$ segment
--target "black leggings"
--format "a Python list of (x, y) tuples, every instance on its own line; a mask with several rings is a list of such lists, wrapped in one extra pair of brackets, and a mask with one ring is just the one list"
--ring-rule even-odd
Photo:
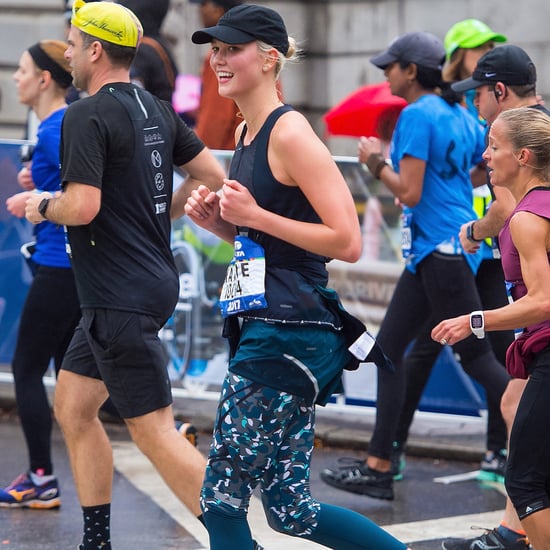
[(505, 479), (506, 490), (521, 520), (531, 514), (550, 507), (550, 432), (547, 427), (550, 416), (550, 345), (544, 350), (539, 353), (534, 362), (532, 373), (523, 392), (515, 417), (510, 437), (510, 448)]
[[(369, 447), (369, 454), (382, 459), (390, 458), (405, 395), (406, 379), (403, 360), (407, 347), (427, 327), (433, 327), (442, 320), (481, 309), (481, 301), (477, 290), (474, 276), (464, 257), (447, 255), (434, 252), (418, 264), (416, 275), (405, 269), (398, 282), (377, 337), (378, 342), (395, 366), (395, 373), (378, 369), (377, 408), (376, 424)], [(453, 351), (459, 355), (463, 369), (486, 389), (487, 398), (497, 407), (510, 377), (495, 357), (487, 339), (477, 339), (473, 335), (453, 346)]]
[(52, 358), (57, 375), (65, 352), (80, 317), (80, 310), (72, 269), (50, 267), (39, 265), (37, 269), (23, 307), (12, 366), (14, 378), (17, 406), (28, 449), (31, 471), (43, 469), (45, 474), (50, 474), (52, 470), (50, 441), (52, 425), (52, 417), (45, 387), (42, 380)]
[[(396, 441), (404, 445), (408, 438), (410, 426), (435, 362), (441, 351), (441, 346), (430, 338), (431, 326), (426, 326), (420, 333), (404, 361), (404, 367), (406, 379), (406, 393), (396, 435)], [(501, 261), (496, 259), (490, 259), (482, 261), (475, 279), (483, 310), (494, 309), (504, 306), (508, 303)], [(507, 442), (507, 429), (500, 410), (500, 404), (490, 400), (487, 404), (488, 412), (486, 449), (496, 451), (506, 448)], [(514, 340), (514, 331), (491, 331), (486, 334), (498, 360), (504, 369), (507, 348)]]

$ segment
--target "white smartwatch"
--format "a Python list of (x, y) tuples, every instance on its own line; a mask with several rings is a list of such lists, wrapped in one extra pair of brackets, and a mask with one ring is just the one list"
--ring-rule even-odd
[(485, 338), (484, 322), (484, 318), (483, 311), (475, 311), (470, 314), (470, 328), (472, 333), (479, 339)]

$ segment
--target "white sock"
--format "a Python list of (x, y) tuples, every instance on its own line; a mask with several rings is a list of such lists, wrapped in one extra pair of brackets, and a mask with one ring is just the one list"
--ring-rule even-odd
[(40, 486), (45, 484), (55, 479), (55, 475), (39, 475), (36, 473), (31, 471), (30, 473), (30, 477), (32, 481), (35, 485)]

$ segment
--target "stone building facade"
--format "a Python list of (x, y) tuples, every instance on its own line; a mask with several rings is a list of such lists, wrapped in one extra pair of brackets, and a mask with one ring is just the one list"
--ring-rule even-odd
[[(538, 91), (544, 97), (550, 98), (550, 41), (547, 30), (550, 19), (550, 3), (544, 0), (527, 0), (521, 5), (513, 0), (464, 0), (460, 2), (453, 0), (285, 0), (271, 1), (253, 0), (278, 10), (286, 21), (289, 33), (296, 38), (304, 51), (304, 57), (300, 63), (288, 67), (283, 74), (283, 88), (286, 101), (293, 104), (309, 118), (320, 135), (325, 134), (322, 116), (328, 109), (361, 85), (383, 81), (383, 73), (369, 63), (369, 58), (382, 49), (397, 35), (414, 30), (430, 31), (442, 38), (451, 24), (468, 17), (475, 17), (484, 21), (495, 30), (508, 36), (510, 42), (521, 46), (531, 55), (538, 69)], [(26, 47), (43, 38), (64, 38), (64, 0), (0, 0), (0, 32), (2, 47), (0, 51), (0, 138), (23, 138), (27, 109), (18, 103), (12, 78), (20, 54)], [(171, 9), (164, 26), (164, 32), (171, 41), (182, 72), (197, 74), (205, 48), (191, 44), (190, 35), (200, 25), (197, 5), (184, 0), (172, 0)], [(326, 141), (334, 154), (356, 154), (355, 140), (333, 138)]]

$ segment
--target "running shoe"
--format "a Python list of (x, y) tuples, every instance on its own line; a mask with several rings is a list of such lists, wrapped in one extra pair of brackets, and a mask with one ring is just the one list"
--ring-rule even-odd
[(175, 421), (176, 428), (180, 433), (184, 437), (194, 446), (196, 447), (198, 443), (198, 432), (196, 428), (190, 423), (183, 422), (178, 420)]
[(42, 485), (35, 485), (28, 472), (17, 477), (9, 486), (4, 489), (0, 489), (0, 507), (28, 508), (41, 509), (51, 509), (60, 507), (61, 503), (58, 483), (56, 478), (47, 482)]
[(477, 479), (480, 481), (488, 481), (504, 483), (505, 469), (506, 469), (507, 453), (505, 448), (497, 452), (487, 451), (480, 465), (480, 470)]
[(373, 469), (369, 468), (363, 460), (346, 457), (343, 457), (338, 460), (338, 467), (325, 469), (321, 472), (320, 476), (322, 480), (329, 485), (348, 492), (365, 495), (375, 498), (389, 500), (394, 500), (393, 483), (393, 472), (379, 472)]
[(475, 538), (469, 539), (448, 539), (442, 543), (442, 550), (527, 550), (531, 548), (528, 539), (523, 536), (519, 535), (516, 541), (510, 543), (500, 535), (498, 529), (488, 530), (483, 534)]

